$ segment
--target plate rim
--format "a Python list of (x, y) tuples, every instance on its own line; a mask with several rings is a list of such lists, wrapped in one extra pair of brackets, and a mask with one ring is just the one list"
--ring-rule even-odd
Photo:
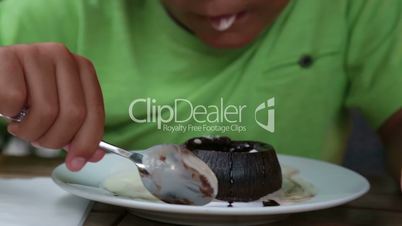
[(157, 211), (161, 213), (174, 213), (198, 215), (218, 215), (222, 216), (239, 215), (243, 216), (260, 215), (286, 214), (311, 211), (329, 208), (344, 204), (360, 197), (369, 191), (370, 187), (370, 184), (366, 178), (360, 174), (352, 170), (336, 164), (315, 159), (290, 155), (278, 154), (278, 157), (294, 158), (323, 163), (329, 165), (348, 171), (360, 179), (364, 186), (359, 192), (356, 192), (334, 200), (321, 201), (317, 203), (300, 203), (296, 205), (268, 207), (248, 207), (226, 208), (217, 208), (202, 206), (193, 206), (159, 203), (151, 202), (144, 200), (137, 200), (125, 197), (113, 196), (102, 196), (98, 194), (92, 194), (74, 187), (73, 184), (63, 182), (56, 176), (57, 170), (65, 165), (64, 163), (56, 167), (53, 171), (51, 175), (52, 180), (60, 187), (64, 190), (74, 195), (93, 201), (115, 205), (133, 209), (153, 211)]

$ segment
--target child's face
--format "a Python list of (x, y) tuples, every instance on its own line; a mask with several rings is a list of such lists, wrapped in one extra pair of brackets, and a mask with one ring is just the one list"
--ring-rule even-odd
[(286, 5), (289, 0), (199, 0), (162, 0), (169, 13), (181, 24), (191, 31), (202, 40), (213, 47), (220, 48), (236, 48), (244, 46), (252, 41), (268, 26), (272, 23)]

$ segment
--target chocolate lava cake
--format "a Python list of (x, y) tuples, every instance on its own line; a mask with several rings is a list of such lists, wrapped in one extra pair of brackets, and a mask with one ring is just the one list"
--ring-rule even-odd
[(205, 162), (212, 170), (218, 179), (218, 190), (217, 199), (232, 202), (247, 202), (256, 200), (281, 188), (282, 180), (281, 169), (274, 148), (270, 145), (265, 143), (254, 141), (234, 141), (227, 137), (197, 137), (188, 140), (185, 144), (186, 148), (193, 152), (197, 156)]

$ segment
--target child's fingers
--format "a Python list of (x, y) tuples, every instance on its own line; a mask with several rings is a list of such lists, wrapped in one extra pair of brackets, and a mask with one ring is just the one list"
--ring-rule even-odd
[(54, 62), (55, 72), (53, 76), (55, 77), (57, 82), (58, 100), (59, 109), (56, 120), (43, 136), (39, 138), (36, 142), (41, 146), (49, 148), (59, 148), (69, 144), (81, 127), (84, 121), (86, 112), (86, 106), (77, 63), (71, 53), (62, 45), (46, 44), (42, 44), (42, 51), (50, 57)]
[(102, 94), (93, 65), (87, 60), (82, 57), (75, 56), (79, 66), (81, 82), (83, 89), (85, 102), (87, 109), (86, 117), (80, 129), (76, 134), (71, 144), (66, 160), (67, 166), (71, 166), (71, 170), (75, 171), (80, 170), (98, 149), (99, 143), (103, 136), (104, 122), (104, 116), (105, 118)]
[(25, 105), (27, 93), (25, 84), (24, 73), (22, 69), (22, 66), (13, 48), (7, 47), (0, 47), (0, 103), (0, 113), (7, 116), (12, 117), (18, 114)]
[(45, 57), (39, 52), (37, 47), (33, 45), (19, 45), (14, 47), (15, 52), (19, 59), (24, 75), (26, 87), (26, 91), (28, 95), (24, 102), (24, 105), (29, 108), (29, 114), (19, 123), (11, 123), (8, 127), (9, 132), (27, 141), (34, 141), (47, 132), (54, 122), (58, 113), (58, 96), (57, 85), (53, 70), (53, 66), (51, 60)]
[(89, 162), (97, 162), (99, 161), (104, 157), (105, 153), (103, 150), (99, 149), (98, 149), (89, 160)]

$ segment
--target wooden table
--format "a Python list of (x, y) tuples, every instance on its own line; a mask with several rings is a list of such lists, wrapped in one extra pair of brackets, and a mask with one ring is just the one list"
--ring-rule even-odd
[[(348, 204), (339, 207), (323, 210), (292, 215), (283, 221), (271, 225), (286, 226), (370, 226), (402, 226), (402, 195), (397, 185), (388, 177), (368, 177), (372, 187), (369, 193), (358, 199)], [(54, 167), (61, 163), (63, 159), (42, 159), (34, 157), (10, 157), (0, 156), (0, 177), (14, 178), (44, 176), (49, 176)], [(84, 225), (87, 226), (128, 226), (132, 225), (147, 226), (155, 226), (170, 225), (140, 218), (130, 214), (123, 208), (99, 203), (95, 203)], [(336, 186), (336, 181), (333, 185)]]

